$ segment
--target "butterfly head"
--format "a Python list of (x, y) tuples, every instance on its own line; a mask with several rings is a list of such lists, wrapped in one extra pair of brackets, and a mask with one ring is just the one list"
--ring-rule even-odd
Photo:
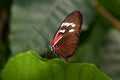
[(57, 50), (59, 50), (59, 47), (56, 45), (53, 46), (52, 44), (49, 44), (49, 49), (53, 54), (54, 52), (54, 56), (58, 56), (56, 53)]

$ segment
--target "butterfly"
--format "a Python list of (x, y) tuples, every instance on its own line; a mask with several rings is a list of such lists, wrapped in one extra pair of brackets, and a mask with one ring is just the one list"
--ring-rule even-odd
[(81, 13), (79, 11), (75, 11), (71, 13), (70, 13), (65, 19), (60, 26), (56, 32), (52, 40), (52, 41), (49, 46), (51, 50), (52, 51), (56, 53), (54, 54), (56, 54), (64, 60), (66, 61), (68, 58), (74, 54), (78, 46), (79, 36), (80, 34), (83, 21), (83, 17)]

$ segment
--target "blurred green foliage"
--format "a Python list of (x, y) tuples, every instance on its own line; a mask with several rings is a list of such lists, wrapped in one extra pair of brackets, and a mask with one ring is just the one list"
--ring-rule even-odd
[(120, 1), (118, 0), (112, 0), (114, 1), (110, 0), (112, 1), (107, 0), (103, 1), (102, 0), (98, 0), (100, 4), (104, 6), (110, 13), (118, 19), (120, 19), (120, 15), (119, 17), (120, 13), (120, 7), (119, 4), (120, 6)]

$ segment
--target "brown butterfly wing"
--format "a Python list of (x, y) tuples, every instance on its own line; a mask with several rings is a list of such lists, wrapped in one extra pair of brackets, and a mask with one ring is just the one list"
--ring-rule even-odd
[[(66, 30), (64, 34), (62, 34), (62, 38), (57, 42), (56, 46), (60, 47), (59, 48), (58, 51), (56, 51), (57, 54), (63, 58), (67, 58), (74, 54), (74, 53), (76, 50), (78, 45), (78, 41), (81, 29), (82, 21), (82, 16), (80, 12), (76, 11), (73, 12), (69, 15), (68, 16), (63, 22), (66, 22), (73, 23), (77, 26), (74, 27), (70, 26), (68, 27), (64, 26), (58, 30), (61, 30), (62, 28)], [(74, 29), (74, 31), (73, 32), (69, 32), (70, 29)]]

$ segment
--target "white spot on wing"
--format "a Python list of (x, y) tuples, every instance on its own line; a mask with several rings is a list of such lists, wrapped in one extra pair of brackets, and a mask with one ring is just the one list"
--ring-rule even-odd
[(73, 27), (77, 26), (73, 23), (71, 23), (71, 26)]
[(61, 27), (65, 26), (65, 23), (62, 23)]
[(70, 29), (72, 30), (69, 30), (69, 32), (74, 32), (74, 29)]
[(59, 30), (59, 32), (64, 33), (66, 31), (64, 30)]
[(61, 27), (66, 26), (67, 27), (71, 25), (73, 27), (77, 26), (75, 25), (77, 24), (67, 22), (63, 22), (65, 23), (62, 23)]
[(68, 28), (69, 24), (70, 23), (65, 23), (65, 27), (66, 25)]

